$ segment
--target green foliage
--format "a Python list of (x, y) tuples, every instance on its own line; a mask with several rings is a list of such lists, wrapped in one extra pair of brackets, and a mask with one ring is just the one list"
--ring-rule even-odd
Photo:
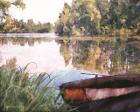
[[(64, 7), (63, 12), (61, 13), (59, 18), (55, 25), (56, 29), (56, 33), (57, 33), (60, 35), (77, 35), (81, 34), (81, 36), (88, 36), (99, 35), (110, 34), (112, 35), (117, 33), (119, 35), (123, 34), (126, 32), (127, 34), (130, 30), (132, 34), (135, 29), (136, 33), (140, 31), (139, 27), (140, 23), (140, 1), (138, 0), (110, 0), (110, 2), (107, 0), (73, 0), (72, 5), (73, 6), (68, 6), (68, 4), (65, 4)], [(123, 30), (121, 29), (126, 29), (125, 32), (122, 33)]]
[(71, 12), (70, 14), (71, 9), (69, 5), (66, 3), (65, 2), (64, 7), (62, 13), (60, 14), (58, 22), (56, 22), (55, 31), (57, 33), (60, 35), (65, 35), (70, 36), (71, 34), (71, 29), (72, 31), (71, 26), (72, 28), (71, 23)]
[(5, 32), (21, 32), (36, 33), (41, 33), (48, 32), (52, 31), (53, 27), (54, 26), (50, 23), (42, 23), (38, 22), (40, 23), (36, 23), (31, 19), (30, 19), (26, 22), (25, 22), (22, 20), (13, 19), (11, 16), (8, 16), (6, 19), (6, 20), (2, 27), (2, 31)]
[(52, 24), (48, 23), (33, 23), (35, 22), (31, 19), (27, 21), (27, 23), (22, 20), (18, 21), (18, 20), (12, 18), (9, 14), (9, 8), (13, 5), (19, 8), (23, 9), (25, 8), (25, 4), (24, 4), (23, 0), (0, 0), (0, 31), (5, 32), (31, 32), (29, 33), (36, 32), (41, 33), (46, 32), (50, 32), (52, 30), (53, 26)]
[[(17, 68), (15, 62), (17, 61), (14, 59), (12, 60), (11, 60), (5, 65), (0, 68), (0, 111), (3, 112), (64, 112), (68, 111), (69, 108), (70, 107), (64, 104), (59, 104), (55, 103), (56, 97), (55, 91), (53, 88), (49, 88), (49, 87), (47, 84), (45, 87), (39, 88), (39, 86), (42, 82), (44, 79), (44, 74), (40, 74), (38, 77), (34, 77), (31, 79), (29, 79), (29, 73), (25, 71), (27, 67), (23, 68), (25, 69)], [(51, 83), (51, 78), (50, 81)]]
[(56, 33), (63, 35), (75, 35), (76, 30), (77, 31), (81, 33), (79, 34), (85, 35), (89, 35), (98, 34), (100, 31), (99, 27), (100, 17), (100, 13), (94, 5), (95, 5), (95, 0), (87, 0), (89, 1), (81, 0), (73, 0), (72, 6), (71, 7), (67, 4), (64, 5), (64, 7), (63, 11), (60, 15), (59, 19), (56, 24)]
[(9, 8), (13, 5), (19, 8), (24, 9), (25, 8), (25, 4), (24, 4), (23, 0), (0, 0), (0, 24), (2, 24), (4, 20), (5, 18), (6, 20), (6, 18), (9, 14)]
[(52, 30), (53, 26), (51, 23), (39, 23), (41, 22), (37, 23), (33, 23), (35, 22), (31, 19), (30, 18), (27, 22), (27, 23), (24, 24), (24, 26), (25, 30), (24, 28), (25, 32), (30, 32), (30, 33), (34, 32), (41, 33), (46, 32), (50, 32)]

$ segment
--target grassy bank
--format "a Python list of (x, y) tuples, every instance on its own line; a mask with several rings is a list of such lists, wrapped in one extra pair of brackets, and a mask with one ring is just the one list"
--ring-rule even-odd
[[(2, 66), (0, 69), (0, 112), (68, 112), (68, 110), (70, 110), (69, 106), (63, 103), (59, 104), (55, 102), (56, 98), (55, 89), (49, 88), (48, 85), (40, 89), (38, 87), (41, 83), (43, 80), (43, 78), (44, 74), (40, 74), (38, 77), (32, 78), (32, 80), (28, 78), (29, 74), (30, 73), (26, 72), (26, 66), (24, 69), (18, 68), (16, 66), (16, 61), (17, 60), (13, 59), (9, 61), (8, 61), (6, 65)], [(51, 83), (51, 80), (50, 81)]]

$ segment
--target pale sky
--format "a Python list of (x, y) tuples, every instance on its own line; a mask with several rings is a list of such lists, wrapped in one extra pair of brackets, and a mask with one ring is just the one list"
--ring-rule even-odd
[(41, 22), (49, 22), (54, 23), (58, 18), (59, 14), (62, 10), (65, 2), (68, 2), (66, 3), (71, 4), (72, 0), (24, 0), (24, 1), (26, 5), (26, 6), (25, 10), (18, 9), (13, 6), (10, 10), (10, 14), (14, 17), (20, 20), (21, 19), (25, 20), (25, 21), (29, 19), (33, 19), (36, 22), (40, 21)]

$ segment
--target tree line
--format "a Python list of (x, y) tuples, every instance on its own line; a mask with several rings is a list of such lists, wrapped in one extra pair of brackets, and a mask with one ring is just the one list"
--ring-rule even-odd
[(109, 0), (111, 1), (105, 0), (73, 0), (71, 6), (66, 3), (65, 4), (62, 12), (60, 13), (59, 18), (55, 24), (55, 31), (58, 35), (65, 36), (69, 36), (73, 35), (78, 36), (84, 36), (103, 35), (112, 35), (131, 34), (136, 34), (134, 35), (140, 34), (140, 0)]
[(12, 18), (9, 14), (9, 9), (12, 5), (19, 8), (24, 9), (26, 5), (24, 4), (23, 0), (0, 0), (0, 32), (37, 32), (41, 33), (46, 32), (50, 32), (51, 30), (55, 30), (55, 34), (56, 33), (61, 36), (83, 36), (104, 35), (120, 35), (131, 34), (136, 35), (140, 34), (140, 0), (73, 0), (71, 5), (66, 4), (65, 2), (63, 10), (60, 14), (58, 19), (55, 24), (55, 28), (51, 23), (39, 23), (41, 22), (36, 23), (31, 19), (26, 22)]
[(27, 33), (41, 33), (48, 32), (52, 31), (53, 27), (54, 26), (50, 23), (49, 22), (45, 23), (41, 23), (41, 22), (36, 23), (32, 20), (34, 19), (30, 19), (26, 21), (28, 22), (25, 22), (22, 20), (13, 19), (11, 16), (9, 16), (5, 19), (7, 20), (4, 22), (1, 30), (3, 31), (1, 32), (9, 32), (13, 33), (11, 32)]
[(0, 32), (11, 32), (9, 33), (16, 32), (31, 32), (29, 33), (36, 32), (41, 33), (45, 32), (49, 32), (53, 29), (53, 25), (52, 24), (48, 22), (46, 23), (42, 23), (40, 22), (36, 23), (31, 19), (30, 19), (26, 22), (25, 22), (22, 20), (18, 20), (14, 18), (12, 18), (9, 14), (9, 10), (11, 6), (16, 6), (14, 7), (21, 8), (23, 11), (26, 7), (26, 5), (23, 0), (0, 0)]

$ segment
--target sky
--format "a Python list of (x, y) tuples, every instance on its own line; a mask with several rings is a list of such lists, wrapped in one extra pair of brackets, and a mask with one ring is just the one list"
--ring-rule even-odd
[(69, 4), (70, 5), (72, 1), (73, 0), (24, 0), (25, 4), (26, 4), (26, 8), (22, 11), (22, 10), (17, 8), (13, 6), (11, 7), (10, 12), (10, 13), (12, 16), (13, 17), (20, 20), (20, 19), (24, 19), (22, 20), (27, 21), (28, 19), (32, 19), (36, 22), (40, 22), (39, 21), (43, 23), (44, 22), (49, 22), (54, 23), (58, 18), (59, 14), (62, 10), (65, 2)]

